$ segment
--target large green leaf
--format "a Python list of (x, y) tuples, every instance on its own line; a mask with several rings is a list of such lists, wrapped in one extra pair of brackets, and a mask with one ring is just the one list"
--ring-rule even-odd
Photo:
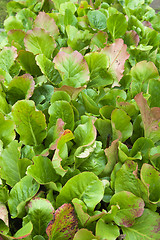
[(44, 54), (46, 57), (51, 58), (54, 48), (55, 50), (56, 44), (54, 38), (51, 36), (50, 36), (49, 32), (45, 31), (44, 29), (38, 28), (34, 28), (33, 30), (29, 30), (26, 35), (24, 39), (24, 41), (26, 49), (27, 50), (31, 52), (36, 55), (37, 54)]
[(131, 227), (122, 227), (123, 232), (125, 235), (125, 239), (128, 240), (132, 239), (135, 240), (139, 239), (150, 240), (154, 239), (155, 240), (159, 240), (160, 238), (160, 230), (159, 232), (160, 219), (159, 214), (148, 209), (144, 209), (144, 211), (143, 215), (135, 220), (135, 224)]
[(135, 220), (135, 218), (139, 217), (143, 214), (144, 208), (144, 201), (140, 198), (136, 196), (130, 192), (125, 191), (121, 191), (113, 195), (112, 199), (111, 197), (110, 205), (118, 205), (119, 207), (119, 211), (118, 209), (117, 213), (114, 218), (115, 223), (120, 226), (130, 227), (134, 224)]
[(110, 16), (107, 20), (107, 27), (113, 38), (114, 39), (116, 39), (122, 37), (125, 33), (127, 29), (128, 24), (127, 23), (126, 17), (122, 14), (114, 14)]
[(86, 229), (83, 229), (83, 228), (79, 230), (75, 235), (73, 239), (74, 240), (88, 240), (99, 239), (99, 238), (94, 236), (92, 232)]
[(34, 198), (28, 203), (27, 208), (27, 212), (28, 212), (27, 216), (23, 218), (23, 225), (24, 225), (31, 221), (33, 225), (33, 227), (32, 236), (39, 235), (41, 235), (45, 237), (45, 238), (47, 237), (46, 232), (46, 230), (47, 226), (52, 219), (53, 217), (54, 209), (52, 205), (48, 200), (41, 198)]
[(58, 207), (67, 202), (68, 204), (73, 198), (77, 198), (84, 201), (84, 202), (87, 206), (89, 210), (94, 210), (95, 206), (100, 202), (103, 197), (104, 189), (103, 190), (103, 185), (102, 183), (94, 173), (88, 172), (83, 172), (71, 178), (64, 186), (60, 192), (56, 200), (56, 203)]
[(55, 67), (59, 72), (62, 78), (62, 81), (60, 85), (66, 85), (74, 87), (80, 87), (86, 84), (89, 80), (89, 70), (86, 62), (83, 57), (78, 51), (74, 51), (70, 48), (69, 47), (67, 48), (61, 48), (60, 52), (56, 55), (54, 59)]
[(142, 92), (146, 93), (148, 89), (149, 80), (151, 79), (158, 78), (159, 76), (158, 71), (156, 67), (153, 62), (142, 61), (138, 63), (131, 69), (130, 74), (132, 76), (131, 89), (131, 93), (133, 98), (134, 96), (142, 91)]
[(49, 123), (49, 128), (50, 128), (54, 125), (56, 125), (57, 119), (61, 118), (64, 122), (66, 124), (65, 126), (66, 130), (67, 128), (73, 130), (74, 124), (74, 114), (73, 110), (71, 106), (67, 101), (59, 100), (60, 101), (53, 102), (49, 108), (49, 116), (50, 114)]
[(33, 159), (34, 164), (29, 166), (27, 169), (27, 174), (32, 176), (38, 183), (42, 184), (46, 184), (51, 182), (55, 182), (57, 179), (58, 178), (52, 164), (51, 160), (49, 158), (41, 156), (35, 156)]
[(3, 150), (0, 158), (1, 174), (2, 179), (5, 179), (7, 184), (13, 187), (16, 183), (20, 181), (25, 175), (26, 169), (31, 163), (30, 160), (26, 159), (19, 159), (20, 157), (20, 152), (21, 144), (16, 141), (12, 141), (6, 148), (6, 149)]
[(151, 79), (149, 82), (149, 87), (148, 91), (150, 95), (149, 101), (150, 103), (150, 107), (160, 107), (159, 95), (160, 93), (160, 80)]
[(16, 131), (19, 133), (21, 141), (27, 145), (37, 145), (41, 143), (46, 136), (46, 125), (45, 118), (44, 114), (40, 111), (38, 111), (35, 109), (35, 105), (33, 101), (29, 100), (20, 100), (22, 101), (17, 101), (13, 107), (12, 113), (16, 126)]
[(10, 212), (10, 213), (12, 216), (12, 218), (20, 217), (21, 219), (25, 214), (26, 212), (25, 207), (26, 203), (38, 192), (39, 188), (39, 184), (30, 176), (26, 176), (20, 180), (11, 190), (10, 195), (8, 200), (8, 204)]
[(13, 65), (15, 58), (16, 60), (17, 55), (16, 48), (14, 47), (6, 47), (8, 48), (4, 48), (0, 53), (0, 68), (5, 71), (8, 72), (9, 72), (10, 67)]

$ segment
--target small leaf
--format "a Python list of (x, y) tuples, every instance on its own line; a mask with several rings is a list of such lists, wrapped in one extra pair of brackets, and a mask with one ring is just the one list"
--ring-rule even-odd
[(88, 240), (99, 239), (99, 238), (94, 236), (91, 231), (90, 231), (86, 229), (83, 229), (83, 228), (79, 230), (75, 235), (73, 239), (74, 240)]
[(22, 101), (17, 101), (13, 107), (12, 114), (13, 114), (13, 118), (16, 124), (16, 131), (20, 134), (20, 138), (23, 143), (27, 145), (37, 145), (41, 143), (46, 136), (46, 127), (45, 116), (41, 111), (37, 111), (35, 108), (34, 102), (30, 100), (20, 100)]
[(90, 25), (93, 29), (103, 30), (106, 29), (107, 25), (107, 19), (106, 17), (101, 11), (97, 10), (91, 10), (93, 11), (88, 11), (88, 14), (87, 14)]
[(115, 240), (120, 234), (118, 226), (117, 226), (112, 223), (107, 223), (107, 224), (101, 219), (97, 222), (96, 227), (96, 236), (98, 236), (102, 238), (103, 239), (111, 240)]
[(66, 240), (73, 239), (74, 236), (78, 229), (78, 221), (76, 217), (74, 209), (71, 204), (66, 204), (68, 203), (64, 204), (55, 211), (54, 216), (54, 220), (51, 221), (48, 226), (46, 230), (49, 240), (53, 240), (60, 237), (66, 239)]
[(17, 52), (15, 47), (11, 46), (13, 47), (5, 47), (0, 53), (0, 68), (3, 70), (7, 72), (9, 72), (10, 67), (13, 65), (15, 60), (17, 56)]
[(28, 99), (32, 96), (34, 89), (35, 81), (34, 83), (33, 78), (32, 76), (28, 74), (25, 74), (18, 77), (13, 78), (9, 85), (8, 86), (7, 96), (8, 100), (12, 105), (19, 100), (24, 99)]
[(41, 71), (39, 67), (38, 67), (36, 63), (34, 54), (31, 52), (23, 50), (20, 50), (18, 53), (18, 57), (17, 59), (21, 66), (23, 70), (24, 70), (28, 73), (29, 73), (34, 76), (38, 76), (41, 75)]
[(96, 205), (100, 202), (103, 197), (104, 189), (103, 190), (103, 185), (102, 183), (94, 173), (90, 172), (83, 172), (71, 178), (64, 186), (60, 192), (56, 200), (56, 203), (58, 207), (62, 205), (63, 203), (67, 203), (71, 202), (73, 198), (77, 198), (84, 201), (84, 202), (87, 206), (89, 210), (93, 211)]
[(9, 143), (15, 139), (15, 131), (14, 133), (15, 126), (14, 122), (11, 120), (6, 120), (2, 114), (0, 113), (0, 138), (3, 143), (4, 147), (6, 147)]

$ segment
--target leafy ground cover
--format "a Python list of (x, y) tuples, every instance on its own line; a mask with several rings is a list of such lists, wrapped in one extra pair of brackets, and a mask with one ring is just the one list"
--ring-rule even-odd
[(0, 240), (12, 239), (41, 240), (47, 239), (52, 240), (70, 239), (79, 240), (105, 239), (109, 240), (122, 239), (130, 240), (147, 239), (160, 240), (160, 219), (159, 215), (160, 205), (160, 78), (160, 53), (159, 49), (160, 39), (160, 16), (149, 6), (150, 0), (85, 1), (41, 0), (10, 1), (7, 6), (8, 17), (4, 22), (5, 32), (0, 34), (0, 166)]

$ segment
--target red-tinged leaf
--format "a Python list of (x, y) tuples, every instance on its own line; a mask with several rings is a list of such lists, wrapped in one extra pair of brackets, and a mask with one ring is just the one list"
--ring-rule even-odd
[(72, 240), (75, 234), (78, 230), (78, 220), (77, 220), (73, 206), (71, 204), (65, 203), (67, 204), (64, 204), (56, 210), (55, 215), (54, 213), (54, 218), (49, 224), (46, 230), (47, 235), (49, 236), (49, 240), (53, 240), (57, 238), (55, 237), (64, 237), (65, 240)]
[(54, 88), (55, 93), (57, 91), (64, 91), (68, 93), (73, 100), (76, 99), (79, 93), (86, 88), (86, 85), (85, 85), (81, 87), (75, 88), (71, 86), (64, 85), (60, 88)]
[(66, 129), (57, 140), (55, 144), (50, 147), (51, 150), (55, 150), (55, 152), (53, 156), (52, 161), (54, 168), (59, 175), (64, 176), (67, 170), (64, 170), (61, 165), (62, 159), (62, 157), (61, 157), (63, 153), (64, 149), (64, 147), (66, 143), (74, 138), (73, 133), (68, 129)]
[(109, 176), (113, 169), (115, 165), (118, 161), (118, 143), (119, 139), (117, 139), (113, 141), (110, 147), (105, 149), (104, 151), (106, 156), (107, 156), (108, 161), (103, 171), (100, 175), (101, 177), (105, 176)]
[(0, 219), (2, 219), (7, 226), (9, 225), (8, 218), (8, 211), (5, 205), (6, 204), (0, 203)]
[(144, 134), (146, 138), (150, 138), (151, 139), (155, 142), (159, 141), (160, 139), (160, 129), (159, 125), (160, 119), (160, 108), (158, 107), (154, 107), (150, 109), (147, 103), (147, 101), (143, 96), (142, 92), (138, 94), (134, 98), (140, 110), (142, 118), (144, 129)]
[(128, 31), (125, 33), (125, 43), (128, 45), (126, 46), (130, 46), (133, 45), (138, 46), (139, 40), (140, 40), (138, 35), (136, 31), (132, 30)]
[(113, 84), (113, 88), (115, 86), (119, 86), (119, 82), (122, 77), (123, 77), (124, 67), (125, 62), (129, 57), (129, 55), (126, 50), (127, 50), (127, 46), (128, 45), (124, 44), (123, 39), (116, 39), (114, 44), (108, 45), (101, 51), (101, 52), (105, 53), (108, 57), (109, 59), (108, 70), (111, 74), (112, 72), (113, 77), (115, 80)]
[(39, 12), (38, 16), (37, 17), (34, 22), (33, 27), (40, 28), (44, 29), (45, 30), (50, 33), (50, 35), (56, 38), (59, 34), (59, 31), (57, 26), (53, 18), (52, 18), (47, 14), (44, 12)]
[(59, 72), (61, 76), (62, 80), (62, 81), (60, 84), (60, 86), (67, 85), (67, 86), (71, 86), (77, 88), (85, 85), (89, 80), (89, 71), (88, 66), (82, 54), (77, 51), (72, 52), (74, 51), (69, 47), (67, 48), (62, 48), (59, 52), (55, 57), (53, 62), (55, 63), (55, 67)]

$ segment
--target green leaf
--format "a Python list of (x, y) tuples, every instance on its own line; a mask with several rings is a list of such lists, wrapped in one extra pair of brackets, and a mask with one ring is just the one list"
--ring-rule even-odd
[(2, 113), (4, 115), (8, 114), (11, 110), (11, 108), (6, 100), (6, 96), (0, 89), (0, 103), (1, 101), (0, 108), (0, 113)]
[(28, 99), (32, 96), (34, 89), (35, 81), (34, 83), (33, 78), (32, 76), (28, 74), (25, 74), (18, 77), (13, 78), (11, 82), (9, 83), (7, 92), (7, 96), (9, 103), (13, 105), (13, 104), (19, 100), (24, 99)]
[(26, 33), (23, 31), (19, 29), (19, 30), (17, 29), (13, 29), (15, 30), (10, 30), (8, 33), (8, 42), (13, 46), (17, 48), (17, 50), (21, 50), (25, 48), (24, 45), (24, 38)]
[(67, 42), (69, 47), (70, 47), (74, 50), (80, 51), (84, 49), (85, 51), (85, 46), (87, 49), (90, 42), (91, 37), (92, 39), (92, 34), (87, 30), (81, 31), (83, 30), (78, 30), (76, 27), (69, 25), (66, 27), (66, 31), (68, 36), (68, 40)]
[(24, 238), (30, 235), (33, 229), (33, 227), (32, 222), (28, 222), (27, 224), (23, 226), (20, 230), (18, 230), (14, 236), (15, 240), (16, 238), (19, 239), (17, 238), (21, 239), (19, 238)]
[(16, 102), (13, 108), (12, 112), (13, 118), (16, 124), (16, 131), (19, 133), (21, 141), (27, 145), (37, 145), (41, 143), (46, 136), (46, 125), (45, 118), (44, 114), (40, 111), (36, 111), (35, 106), (33, 101), (29, 100), (22, 100), (17, 102)]
[(83, 202), (83, 201), (80, 200), (76, 198), (75, 197), (72, 201), (73, 204), (76, 211), (76, 213), (80, 222), (83, 227), (90, 225), (93, 221), (94, 222), (106, 214), (105, 212), (101, 212), (92, 216), (89, 215), (86, 211), (87, 211), (86, 206)]
[(99, 31), (92, 37), (90, 45), (92, 51), (95, 49), (96, 50), (100, 48), (104, 48), (107, 40), (108, 36), (106, 32)]
[(51, 58), (54, 48), (55, 50), (56, 44), (54, 38), (50, 36), (49, 32), (45, 31), (44, 29), (38, 28), (34, 28), (33, 30), (29, 30), (26, 35), (24, 39), (25, 46), (27, 51), (29, 51), (36, 55), (37, 54), (44, 54), (46, 57)]
[(130, 121), (131, 119), (126, 113), (124, 110), (120, 109), (114, 109), (111, 115), (111, 120), (113, 136), (113, 140), (117, 139), (119, 137), (119, 133), (121, 133), (122, 134), (120, 138), (122, 142), (123, 142), (129, 138), (130, 137), (131, 137), (133, 131), (133, 127)]
[(63, 48), (55, 57), (53, 62), (55, 63), (55, 67), (59, 72), (62, 78), (62, 82), (60, 84), (61, 86), (66, 85), (74, 87), (80, 87), (86, 84), (89, 80), (89, 70), (86, 62), (83, 57), (79, 52), (75, 51), (73, 52), (69, 47), (67, 48)]
[(143, 4), (144, 4), (145, 1), (143, 0), (125, 0), (125, 7), (130, 8), (128, 9), (134, 10), (139, 7)]
[(0, 138), (3, 143), (4, 147), (6, 147), (9, 143), (15, 139), (15, 131), (14, 133), (15, 126), (14, 122), (11, 120), (6, 120), (2, 114), (0, 113)]
[(62, 205), (63, 203), (67, 202), (67, 203), (71, 202), (73, 198), (77, 198), (84, 201), (84, 202), (87, 206), (89, 210), (93, 211), (96, 205), (100, 202), (103, 197), (104, 189), (103, 190), (103, 185), (102, 183), (94, 173), (88, 172), (83, 172), (71, 178), (64, 186), (60, 192), (56, 200), (56, 203), (58, 207)]
[(159, 190), (160, 186), (160, 175), (158, 171), (156, 171), (152, 165), (144, 163), (141, 169), (141, 177), (142, 181), (148, 190), (149, 192), (149, 197), (150, 201), (156, 203), (160, 201), (160, 194)]
[(49, 238), (49, 240), (59, 239), (63, 239), (65, 238), (66, 240), (73, 239), (74, 236), (78, 229), (78, 222), (74, 209), (72, 205), (67, 203), (65, 204), (64, 204), (55, 211), (54, 216), (54, 220), (51, 221), (48, 226), (46, 230), (46, 232)]
[(51, 182), (55, 182), (57, 179), (58, 178), (52, 164), (51, 160), (49, 158), (41, 156), (36, 156), (32, 158), (34, 159), (33, 160), (34, 164), (29, 166), (27, 169), (27, 174), (32, 176), (38, 183), (42, 184), (46, 184)]
[(97, 10), (91, 10), (93, 11), (89, 11), (88, 14), (87, 14), (90, 25), (93, 29), (103, 30), (106, 29), (107, 25), (107, 19), (106, 17), (101, 11)]
[(31, 221), (33, 225), (33, 227), (32, 236), (39, 235), (41, 235), (45, 237), (46, 239), (46, 230), (47, 226), (52, 219), (53, 217), (54, 209), (50, 202), (48, 200), (41, 198), (34, 198), (29, 202), (27, 206), (28, 212), (27, 216), (23, 218), (23, 225), (24, 225)]
[(55, 38), (57, 38), (59, 34), (59, 31), (57, 26), (53, 18), (52, 18), (47, 14), (44, 12), (39, 12), (39, 13), (34, 22), (33, 27), (36, 28), (40, 28), (45, 30), (50, 33), (50, 35), (54, 37)]
[(83, 228), (79, 230), (75, 235), (73, 239), (74, 240), (88, 240), (99, 239), (93, 235), (92, 232), (86, 229), (83, 229)]
[(88, 147), (89, 146), (84, 147), (80, 147), (76, 149), (74, 156), (75, 156), (75, 168), (78, 168), (81, 172), (85, 171), (89, 171), (94, 173), (97, 175), (99, 175), (103, 170), (105, 168), (106, 160), (105, 154), (103, 149), (102, 148), (102, 143), (98, 141), (94, 141), (96, 142), (94, 143)]
[(160, 233), (159, 229), (160, 219), (159, 214), (148, 209), (144, 209), (144, 211), (143, 215), (135, 220), (135, 224), (131, 227), (122, 227), (123, 232), (125, 235), (125, 239), (127, 240), (134, 239), (132, 240), (140, 239), (140, 238), (145, 240), (152, 239), (159, 240), (160, 238)]
[(159, 74), (157, 69), (153, 62), (142, 61), (138, 63), (131, 69), (130, 74), (132, 76), (131, 89), (131, 93), (133, 98), (134, 96), (142, 91), (142, 92), (146, 93), (148, 88), (149, 80), (151, 79), (155, 79), (159, 77)]
[(119, 207), (119, 211), (118, 209), (117, 213), (114, 218), (115, 223), (120, 226), (130, 227), (134, 224), (135, 220), (135, 218), (139, 217), (143, 214), (144, 208), (144, 201), (140, 198), (136, 196), (130, 192), (125, 191), (121, 191), (113, 195), (110, 202), (110, 206), (113, 205), (118, 205)]
[(32, 28), (32, 24), (34, 19), (36, 18), (36, 14), (34, 12), (27, 8), (23, 8), (25, 9), (22, 9), (19, 11), (18, 12), (16, 15), (17, 20), (21, 21), (23, 23), (23, 27), (26, 31)]
[(9, 191), (7, 187), (8, 186), (0, 186), (0, 202), (2, 203), (6, 203), (8, 200), (9, 195)]
[(8, 204), (10, 212), (10, 213), (12, 216), (12, 218), (16, 218), (17, 217), (21, 218), (24, 216), (25, 216), (26, 211), (25, 208), (26, 203), (38, 192), (39, 188), (39, 184), (35, 182), (35, 180), (30, 176), (24, 176), (11, 190), (10, 195), (8, 200)]
[(118, 226), (115, 225), (111, 223), (107, 224), (101, 219), (97, 222), (96, 227), (96, 236), (98, 236), (102, 238), (103, 239), (111, 240), (115, 240), (120, 234)]
[(93, 52), (92, 52), (85, 55), (85, 58), (89, 67), (90, 72), (91, 76), (90, 77), (90, 81), (88, 85), (88, 86), (93, 87), (104, 87), (108, 85), (112, 84), (113, 81), (112, 76), (109, 75), (106, 69), (107, 69), (108, 65), (108, 59), (105, 53)]
[(8, 72), (9, 72), (9, 70), (14, 63), (15, 60), (17, 56), (16, 48), (14, 47), (7, 47), (3, 49), (0, 53), (0, 68), (5, 71)]
[(148, 192), (146, 187), (140, 180), (137, 175), (138, 175), (138, 164), (133, 161), (128, 160), (130, 161), (125, 162), (122, 167), (118, 170), (116, 174), (115, 185), (115, 192), (127, 191), (132, 193), (138, 197), (140, 197), (146, 202), (148, 202)]
[(76, 142), (77, 146), (88, 146), (92, 144), (93, 144), (96, 139), (97, 133), (96, 129), (94, 125), (94, 120), (91, 120), (93, 119), (88, 117), (85, 121), (78, 125), (74, 132), (75, 139), (73, 140)]
[(21, 143), (19, 143), (16, 141), (12, 141), (2, 152), (0, 159), (1, 173), (2, 180), (3, 179), (5, 179), (7, 184), (13, 187), (16, 183), (20, 181), (25, 175), (26, 168), (30, 165), (30, 161), (27, 159), (19, 159), (20, 157), (20, 153)]
[(43, 54), (40, 54), (36, 56), (36, 60), (37, 64), (40, 68), (42, 72), (52, 84), (56, 85), (61, 82), (61, 78), (59, 73), (54, 67), (55, 64)]
[(9, 31), (15, 29), (24, 29), (23, 24), (20, 19), (19, 21), (15, 16), (11, 16), (7, 18), (4, 22), (4, 26), (6, 31)]
[(29, 73), (34, 76), (38, 76), (41, 75), (41, 71), (39, 67), (36, 63), (34, 54), (31, 52), (23, 50), (20, 50), (18, 53), (18, 57), (17, 59), (21, 66), (23, 70), (24, 70), (28, 73)]
[(127, 29), (128, 24), (126, 18), (123, 14), (114, 14), (110, 16), (107, 20), (107, 27), (113, 38), (114, 39), (116, 39), (122, 37), (125, 33)]
[(151, 79), (149, 82), (149, 87), (148, 92), (150, 95), (149, 101), (150, 103), (150, 107), (160, 107), (159, 95), (160, 93), (160, 82), (159, 80)]
[(67, 101), (59, 100), (60, 101), (53, 102), (49, 108), (49, 110), (48, 111), (50, 116), (49, 121), (49, 128), (57, 123), (57, 119), (61, 118), (64, 122), (65, 124), (66, 122), (65, 129), (69, 129), (73, 130), (74, 124), (74, 114), (73, 110), (71, 106)]
[(63, 91), (54, 91), (54, 92), (51, 98), (51, 104), (55, 102), (60, 100), (64, 100), (68, 102), (72, 101), (71, 100), (71, 97), (70, 96), (67, 92)]

